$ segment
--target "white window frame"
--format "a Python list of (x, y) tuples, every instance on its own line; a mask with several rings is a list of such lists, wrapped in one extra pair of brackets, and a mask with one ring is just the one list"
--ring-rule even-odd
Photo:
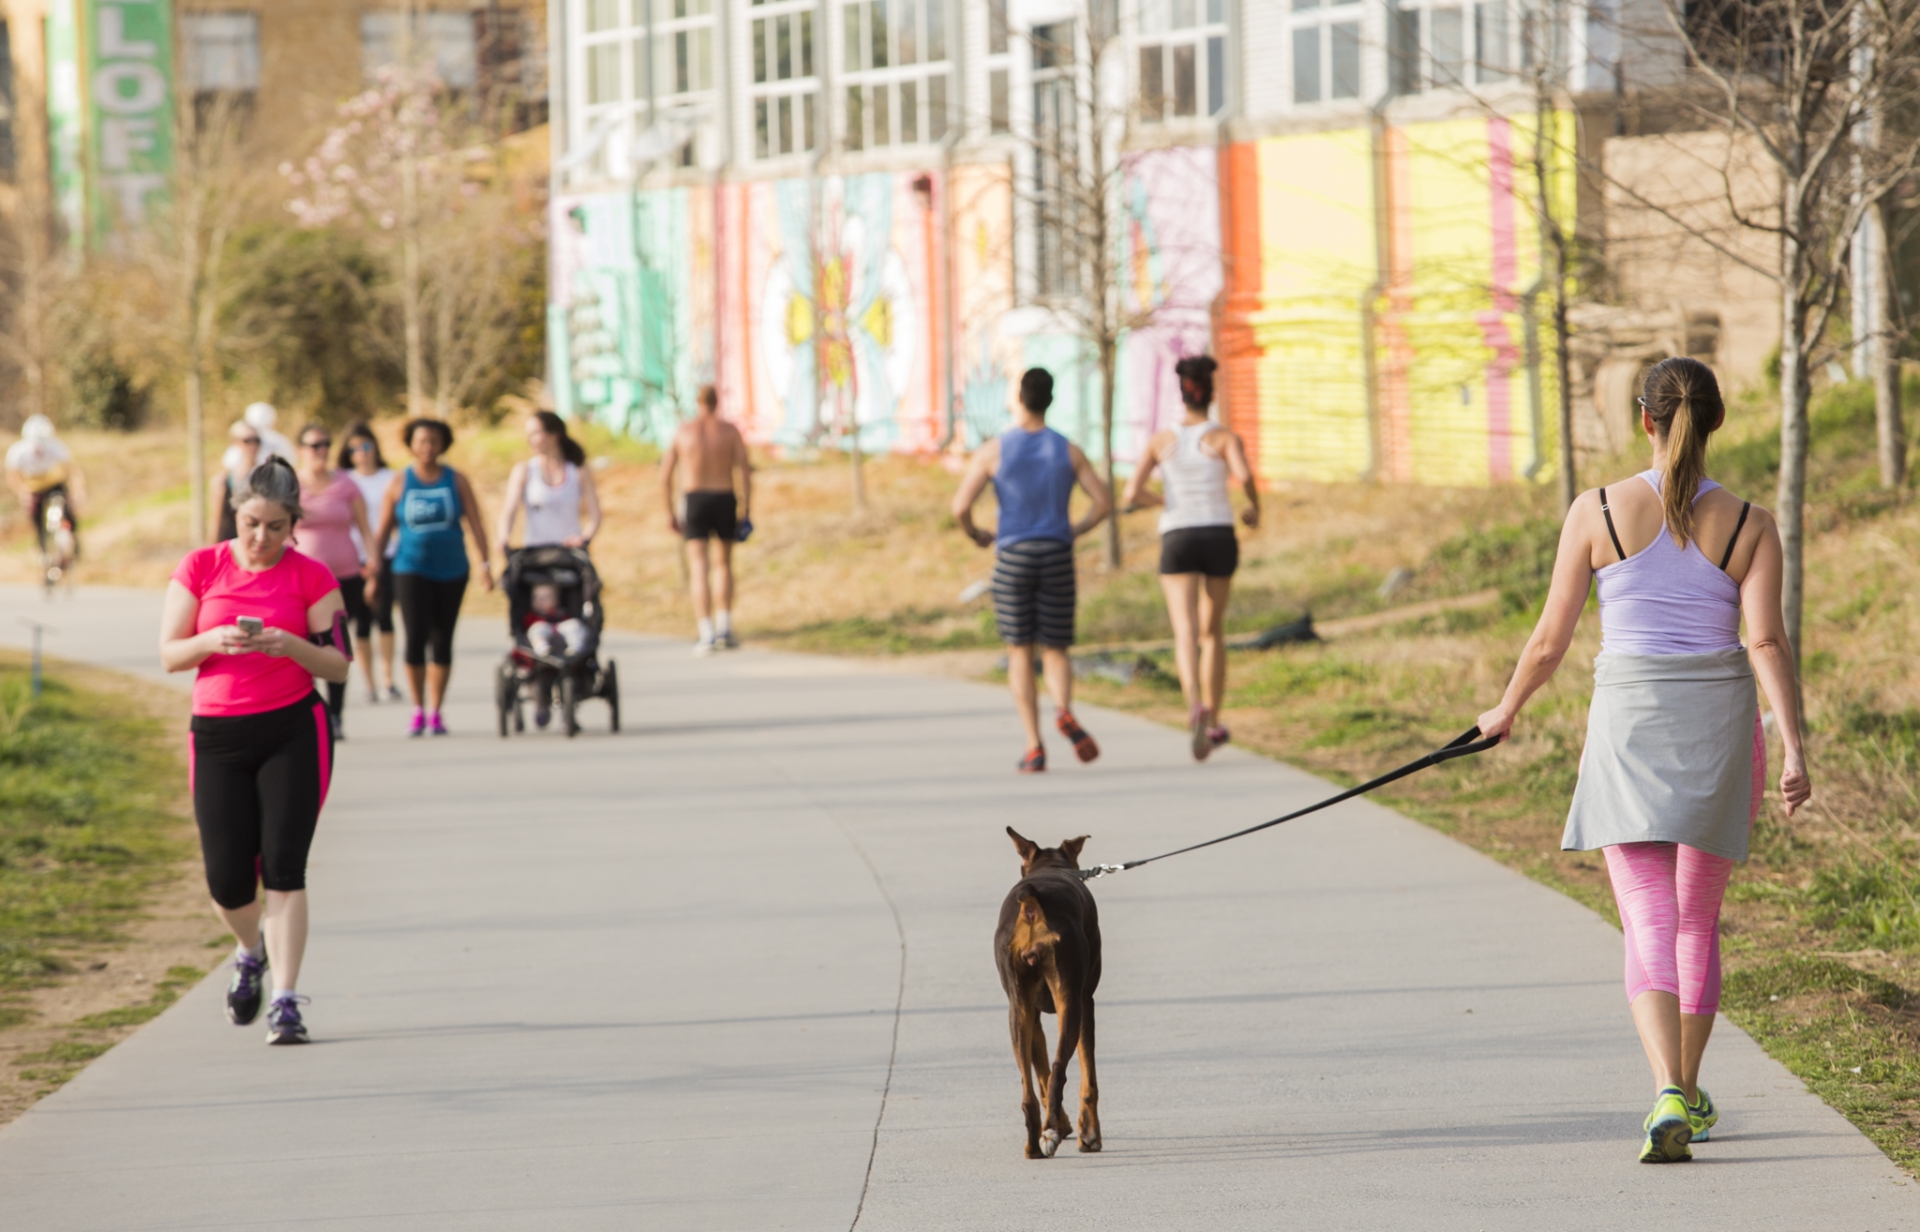
[[(821, 145), (826, 121), (820, 90), (827, 52), (827, 31), (820, 27), (821, 10), (815, 0), (770, 0), (764, 3), (737, 3), (737, 26), (745, 65), (747, 162), (766, 163), (812, 154)], [(778, 57), (780, 23), (787, 23), (789, 76), (780, 77)]]
[[(959, 3), (947, 0), (835, 0), (839, 61), (838, 85), (845, 146), (850, 151), (935, 145), (956, 122)], [(934, 14), (939, 13), (942, 48), (939, 60), (930, 59)], [(911, 15), (913, 62), (903, 62), (902, 51), (909, 46), (905, 20)], [(880, 15), (887, 25), (881, 47), (875, 47), (875, 15)], [(908, 97), (913, 106), (911, 139), (904, 136)], [(884, 55), (885, 65), (875, 65)]]
[[(470, 90), (478, 87), (480, 49), (476, 21), (478, 10), (454, 9), (419, 9), (413, 11), (413, 37), (417, 48), (424, 51), (421, 60), (430, 61), (444, 84), (450, 90)], [(370, 82), (380, 69), (398, 65), (407, 9), (368, 9), (359, 14), (363, 76)]]
[(260, 88), (260, 15), (251, 10), (212, 10), (180, 14), (183, 67), (188, 89), (196, 94), (254, 92)]
[[(1227, 0), (1135, 0), (1135, 25), (1130, 72), (1134, 74), (1139, 121), (1147, 125), (1206, 123), (1224, 118), (1231, 106), (1232, 47)], [(1183, 56), (1190, 57), (1191, 110), (1181, 112), (1180, 79)], [(1271, 3), (1285, 0), (1255, 0)]]
[[(1288, 0), (1288, 56), (1291, 106), (1308, 107), (1326, 103), (1341, 103), (1359, 99), (1364, 91), (1366, 60), (1365, 6), (1358, 0)], [(1308, 90), (1302, 76), (1304, 53), (1310, 53), (1313, 64), (1312, 90)], [(1344, 76), (1342, 62), (1346, 50), (1352, 52), (1351, 76)]]
[(1524, 64), (1522, 4), (1512, 0), (1388, 0), (1386, 49), (1389, 92), (1398, 96), (1499, 85), (1517, 79)]

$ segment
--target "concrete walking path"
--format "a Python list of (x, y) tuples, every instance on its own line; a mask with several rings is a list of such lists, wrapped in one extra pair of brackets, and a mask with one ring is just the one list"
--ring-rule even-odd
[[(1018, 732), (1002, 690), (754, 651), (695, 661), (683, 643), (616, 635), (628, 730), (610, 737), (600, 705), (587, 702), (582, 736), (496, 737), (488, 688), (505, 635), (492, 618), (462, 625), (447, 740), (405, 740), (405, 708), (354, 701), (310, 871), (315, 925), (304, 978), (315, 1045), (276, 1050), (221, 1017), (225, 969), (0, 1134), (0, 1226), (10, 1229), (702, 1229), (899, 1229), (1371, 1229), (1920, 1228), (1920, 1191), (1871, 1144), (1723, 1020), (1704, 1075), (1724, 1118), (1692, 1166), (1655, 1168), (1633, 1162), (1651, 1084), (1622, 999), (1620, 935), (1581, 907), (1386, 809), (1357, 801), (1269, 833), (1096, 883), (1106, 947), (1099, 1023), (1105, 1153), (1025, 1161), (1017, 1085), (990, 948), (997, 905), (1018, 871), (1004, 825), (1048, 843), (1087, 832), (1087, 862), (1139, 857), (1277, 814), (1326, 792), (1310, 775), (1233, 750), (1195, 768), (1181, 734), (1113, 713), (1083, 712), (1106, 756), (1084, 769), (1054, 740), (1055, 773), (1017, 778)], [(50, 605), (19, 589), (0, 591), (0, 643), (23, 644), (21, 617), (50, 614), (49, 652), (153, 675), (157, 595), (92, 588)]]

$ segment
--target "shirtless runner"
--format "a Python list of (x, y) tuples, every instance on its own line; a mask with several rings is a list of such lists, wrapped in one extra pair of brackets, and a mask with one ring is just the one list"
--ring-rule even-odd
[[(693, 652), (698, 656), (738, 647), (731, 626), (732, 575), (731, 548), (750, 533), (751, 467), (746, 444), (738, 429), (718, 416), (716, 388), (708, 384), (699, 391), (697, 416), (680, 426), (661, 461), (662, 487), (670, 528), (684, 537), (692, 599), (700, 635)], [(675, 472), (684, 467), (684, 517), (675, 499)], [(718, 566), (710, 563), (708, 539), (718, 539)]]

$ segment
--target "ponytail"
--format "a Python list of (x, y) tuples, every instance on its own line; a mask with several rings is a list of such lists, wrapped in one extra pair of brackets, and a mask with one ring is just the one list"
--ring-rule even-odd
[(533, 415), (541, 425), (543, 431), (558, 438), (563, 458), (568, 463), (578, 466), (585, 465), (587, 455), (583, 447), (569, 435), (566, 423), (555, 413), (548, 411), (537, 411)]
[(1648, 412), (1668, 447), (1661, 493), (1665, 526), (1682, 548), (1693, 538), (1693, 505), (1701, 483), (1706, 477), (1705, 457), (1708, 439), (1724, 419), (1724, 404), (1715, 378), (1708, 366), (1688, 357), (1674, 357), (1663, 361), (1648, 372), (1640, 405)]

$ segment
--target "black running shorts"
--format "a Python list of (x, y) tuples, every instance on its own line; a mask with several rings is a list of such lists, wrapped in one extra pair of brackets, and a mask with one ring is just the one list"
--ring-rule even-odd
[(1000, 546), (991, 585), (997, 626), (1002, 641), (1015, 645), (1039, 644), (1062, 649), (1074, 643), (1077, 586), (1072, 544), (1053, 540), (1031, 540)]
[(686, 540), (695, 541), (717, 536), (727, 542), (737, 541), (737, 504), (735, 494), (731, 491), (696, 490), (685, 493), (685, 508), (683, 520), (683, 533)]
[(1162, 534), (1162, 550), (1159, 571), (1163, 575), (1196, 573), (1215, 578), (1230, 577), (1236, 572), (1238, 561), (1238, 547), (1236, 534), (1232, 526), (1203, 526), (1172, 530)]

